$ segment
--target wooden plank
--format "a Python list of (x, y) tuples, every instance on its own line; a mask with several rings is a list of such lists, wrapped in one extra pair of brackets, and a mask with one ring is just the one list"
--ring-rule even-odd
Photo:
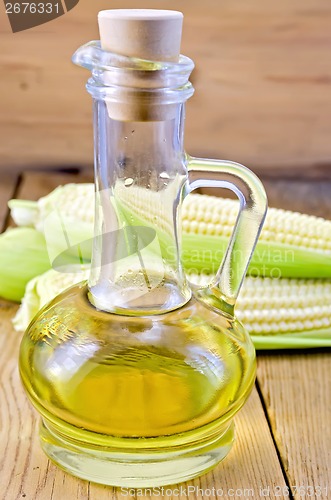
[[(0, 468), (0, 483), (5, 494), (4, 498), (50, 499), (59, 500), (63, 498), (99, 500), (123, 497), (121, 490), (90, 484), (68, 475), (49, 462), (39, 447), (37, 418), (25, 396), (19, 380), (17, 365), (18, 348), (21, 335), (13, 331), (11, 320), (15, 308), (2, 301), (0, 305), (0, 343), (2, 347), (0, 353), (0, 384), (2, 407), (1, 441), (4, 451)], [(236, 443), (227, 460), (208, 474), (189, 483), (185, 483), (182, 487), (195, 486), (195, 490), (190, 492), (189, 498), (205, 498), (203, 491), (214, 488), (221, 489), (225, 492), (229, 490), (247, 491), (248, 495), (258, 497), (261, 487), (286, 487), (276, 451), (258, 394), (255, 387), (250, 399), (236, 419), (237, 433)], [(75, 176), (30, 174), (24, 177), (19, 194), (20, 197), (35, 199), (61, 183), (76, 180)], [(175, 493), (170, 497), (179, 498)], [(276, 497), (271, 493), (270, 498)]]
[(262, 178), (267, 193), (269, 206), (289, 210), (300, 212), (331, 219), (331, 180), (326, 179), (322, 181), (314, 180), (304, 181), (293, 179), (290, 180)]
[[(331, 432), (330, 428), (331, 406), (331, 378), (330, 374), (331, 360), (330, 349), (323, 352), (303, 351), (299, 353), (267, 354), (258, 356), (258, 381), (276, 444), (293, 493), (294, 498), (330, 498), (331, 492), (330, 472), (331, 454)], [(329, 182), (286, 182), (279, 180), (268, 184), (269, 197), (276, 206), (322, 216), (331, 219), (331, 186)], [(321, 495), (318, 489), (322, 488)]]
[(4, 225), (8, 214), (8, 208), (7, 203), (14, 195), (15, 191), (18, 181), (18, 174), (10, 173), (2, 173), (0, 181), (0, 233), (4, 229)]
[[(331, 36), (331, 4), (329, 0), (279, 0), (275, 3), (258, 0), (214, 1), (158, 0), (157, 7), (183, 10), (185, 17), (182, 51), (195, 60), (196, 68), (192, 80), (196, 88), (196, 95), (189, 101), (186, 128), (186, 143), (188, 152), (192, 155), (229, 158), (259, 169), (281, 168), (286, 174), (291, 167), (297, 166), (296, 176), (313, 166), (326, 164), (325, 171), (329, 170), (331, 153), (330, 129), (331, 99), (331, 66), (328, 62)], [(88, 75), (84, 70), (74, 67), (70, 62), (72, 53), (81, 44), (98, 37), (96, 19), (97, 11), (109, 7), (109, 0), (90, 1), (81, 0), (77, 6), (66, 15), (45, 25), (13, 35), (3, 8), (0, 12), (0, 42), (3, 48), (0, 55), (1, 78), (0, 83), (1, 108), (0, 127), (0, 165), (92, 165), (92, 124), (91, 101), (84, 88)], [(123, 8), (123, 0), (112, 0), (111, 8)], [(125, 7), (137, 7), (137, 0), (126, 0)], [(154, 0), (145, 0), (144, 7), (156, 8)]]
[(21, 184), (19, 189), (18, 198), (36, 200), (48, 194), (58, 186), (70, 183), (74, 183), (91, 182), (93, 173), (89, 174), (87, 171), (83, 175), (67, 173), (49, 173), (34, 171), (23, 173)]
[(258, 357), (258, 379), (267, 409), (273, 433), (294, 497), (298, 499), (310, 497), (328, 499), (331, 494), (330, 469), (331, 459), (331, 430), (330, 426), (331, 404), (331, 353), (317, 353), (283, 354), (278, 356), (266, 354)]

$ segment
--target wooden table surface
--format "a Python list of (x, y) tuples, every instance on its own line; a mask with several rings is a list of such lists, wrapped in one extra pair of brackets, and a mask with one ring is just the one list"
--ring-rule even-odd
[[(330, 466), (331, 462), (331, 360), (330, 351), (312, 351), (258, 353), (258, 369), (256, 385), (247, 403), (236, 419), (237, 440), (227, 459), (208, 474), (182, 485), (181, 492), (170, 486), (164, 493), (171, 498), (331, 498)], [(0, 498), (6, 500), (20, 499), (57, 500), (91, 499), (96, 500), (127, 497), (122, 490), (89, 483), (75, 478), (65, 473), (50, 463), (39, 447), (38, 438), (38, 420), (22, 389), (18, 375), (17, 358), (21, 335), (14, 332), (11, 321), (18, 305), (0, 300), (0, 436), (1, 440), (0, 469)], [(331, 218), (331, 184), (326, 181), (312, 180), (306, 183), (293, 180), (286, 184), (282, 180), (269, 182), (266, 178), (266, 187), (273, 205), (281, 205)], [(62, 183), (83, 181), (85, 177), (79, 174), (39, 173), (34, 172), (18, 176), (14, 174), (3, 175), (0, 184), (0, 224), (3, 230), (9, 222), (6, 203), (12, 196), (32, 199), (37, 199)], [(151, 498), (149, 493), (137, 490), (135, 497)], [(161, 491), (152, 497), (161, 496)]]

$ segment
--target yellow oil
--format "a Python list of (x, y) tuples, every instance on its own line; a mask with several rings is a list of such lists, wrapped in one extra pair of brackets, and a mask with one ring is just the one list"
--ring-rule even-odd
[(120, 316), (96, 311), (88, 301), (86, 284), (72, 288), (55, 299), (30, 326), (22, 341), (20, 357), (20, 372), (25, 387), (33, 403), (46, 419), (57, 425), (68, 438), (78, 436), (83, 441), (85, 432), (87, 441), (107, 444), (112, 437), (119, 438), (171, 438), (174, 445), (180, 435), (188, 431), (197, 431), (207, 424), (224, 419), (241, 406), (250, 391), (255, 375), (254, 351), (241, 325), (232, 319), (218, 314), (194, 299), (181, 309), (166, 314), (140, 317)]

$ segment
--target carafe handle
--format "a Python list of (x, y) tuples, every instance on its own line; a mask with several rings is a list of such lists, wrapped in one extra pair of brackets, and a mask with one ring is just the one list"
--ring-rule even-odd
[(215, 303), (217, 308), (221, 301), (222, 307), (232, 314), (239, 291), (265, 219), (267, 208), (267, 197), (262, 183), (254, 173), (244, 166), (235, 162), (187, 157), (188, 175), (188, 193), (200, 187), (216, 187), (229, 189), (235, 193), (239, 199), (240, 205), (238, 216), (225, 254), (215, 277), (208, 287), (201, 288), (196, 290)]

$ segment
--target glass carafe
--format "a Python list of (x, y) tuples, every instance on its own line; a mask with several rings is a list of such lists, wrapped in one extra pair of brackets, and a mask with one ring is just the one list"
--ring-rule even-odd
[[(184, 105), (194, 91), (188, 79), (193, 67), (192, 61), (183, 55), (177, 62), (158, 63), (116, 55), (102, 50), (98, 42), (91, 42), (76, 51), (73, 62), (92, 71), (87, 88), (94, 102), (96, 211), (90, 280), (66, 290), (45, 307), (32, 321), (23, 338), (20, 353), (21, 377), (29, 398), (42, 417), (40, 434), (42, 447), (50, 459), (68, 472), (91, 481), (120, 486), (158, 486), (187, 480), (203, 473), (222, 460), (231, 448), (234, 436), (233, 418), (248, 397), (255, 379), (255, 351), (248, 334), (234, 315), (235, 302), (265, 216), (266, 198), (262, 185), (253, 172), (234, 162), (192, 158), (183, 151)], [(226, 187), (236, 193), (240, 201), (238, 218), (218, 273), (207, 287), (191, 286), (183, 271), (181, 260), (180, 212), (183, 199), (193, 190), (202, 186)]]

